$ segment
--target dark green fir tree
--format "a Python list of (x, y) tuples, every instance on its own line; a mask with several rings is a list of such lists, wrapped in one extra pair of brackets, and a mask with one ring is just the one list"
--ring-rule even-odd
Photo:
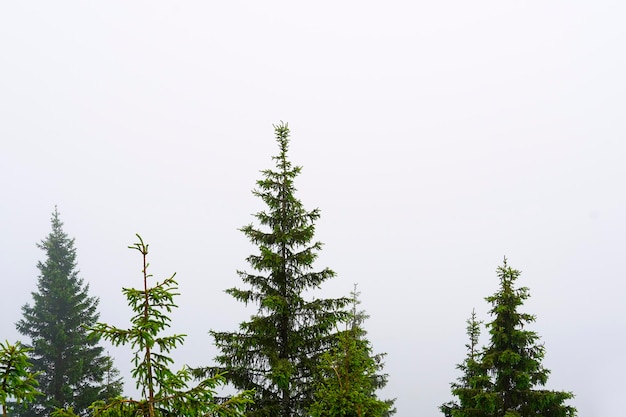
[(33, 371), (37, 372), (38, 389), (44, 394), (34, 399), (22, 416), (48, 416), (57, 408), (72, 407), (79, 415), (86, 415), (88, 406), (97, 400), (120, 395), (122, 387), (117, 370), (112, 368), (110, 358), (104, 354), (98, 338), (90, 335), (87, 328), (96, 324), (99, 316), (97, 311), (98, 299), (88, 295), (89, 286), (77, 275), (75, 242), (63, 230), (63, 226), (56, 206), (51, 218), (52, 232), (37, 246), (46, 253), (46, 260), (37, 264), (40, 273), (36, 291), (32, 293), (33, 303), (22, 306), (23, 318), (16, 323), (18, 332), (30, 338), (29, 353)]
[[(525, 287), (516, 288), (515, 283), (521, 272), (509, 267), (505, 258), (503, 265), (497, 268), (497, 274), (500, 281), (500, 288), (495, 294), (485, 298), (492, 305), (490, 312), (493, 320), (486, 325), (489, 330), (490, 340), (488, 346), (482, 350), (477, 360), (467, 360), (461, 369), (465, 373), (459, 384), (453, 387), (452, 392), (461, 401), (450, 408), (442, 407), (443, 413), (455, 417), (528, 417), (532, 416), (551, 417), (576, 417), (576, 409), (564, 403), (575, 396), (571, 393), (544, 389), (550, 372), (541, 365), (545, 354), (545, 348), (536, 332), (528, 330), (528, 325), (535, 321), (536, 316), (518, 311), (529, 296), (529, 290)], [(472, 339), (473, 330), (470, 330), (470, 339)]]
[(268, 208), (254, 215), (260, 226), (250, 224), (241, 229), (248, 239), (258, 247), (258, 252), (246, 258), (253, 271), (238, 271), (242, 281), (248, 285), (247, 289), (230, 288), (226, 291), (241, 303), (257, 305), (258, 311), (249, 320), (241, 323), (237, 332), (211, 332), (221, 353), (216, 358), (220, 369), (226, 371), (226, 378), (239, 390), (255, 390), (254, 404), (250, 406), (248, 416), (269, 417), (285, 417), (304, 416), (314, 397), (314, 375), (318, 368), (320, 355), (332, 346), (334, 329), (339, 322), (345, 319), (347, 312), (343, 311), (350, 299), (308, 299), (304, 297), (336, 274), (330, 269), (314, 270), (313, 265), (323, 244), (314, 241), (315, 221), (321, 216), (318, 209), (307, 211), (295, 194), (294, 182), (302, 167), (292, 165), (288, 158), (289, 130), (287, 124), (274, 125), (279, 154), (273, 157), (277, 168), (262, 171), (263, 179), (259, 180), (254, 195), (260, 197)]
[(482, 360), (484, 366), (493, 377), (493, 391), (496, 395), (496, 415), (507, 417), (523, 417), (528, 416), (559, 417), (576, 416), (576, 409), (563, 403), (573, 397), (573, 393), (541, 389), (547, 382), (550, 371), (541, 366), (545, 351), (544, 345), (539, 343), (540, 339), (536, 332), (527, 329), (528, 325), (537, 319), (534, 315), (520, 312), (519, 308), (529, 296), (529, 289), (525, 287), (515, 288), (515, 283), (521, 272), (510, 267), (505, 258), (502, 266), (498, 267), (497, 274), (500, 281), (500, 288), (495, 294), (485, 298), (492, 306), (490, 313), (494, 319), (487, 324), (491, 341), (485, 350)]

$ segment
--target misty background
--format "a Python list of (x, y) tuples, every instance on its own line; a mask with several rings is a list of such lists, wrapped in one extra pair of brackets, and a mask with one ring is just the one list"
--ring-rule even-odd
[[(498, 2), (264, 2), (64, 1), (60, 2), (3, 2), (0, 7), (0, 276), (2, 280), (0, 339), (23, 340), (14, 328), (24, 304), (31, 303), (44, 253), (35, 246), (50, 232), (50, 215), (57, 204), (66, 233), (76, 239), (79, 274), (90, 286), (89, 294), (100, 298), (100, 321), (126, 327), (131, 314), (120, 288), (141, 285), (141, 257), (129, 248), (138, 232), (150, 246), (151, 272), (160, 280), (175, 272), (180, 286), (179, 308), (173, 315), (172, 332), (188, 334), (184, 346), (175, 352), (176, 365), (210, 365), (216, 352), (208, 330), (233, 330), (256, 309), (246, 308), (222, 291), (241, 284), (235, 270), (249, 268), (244, 259), (256, 250), (237, 229), (255, 220), (251, 215), (265, 207), (250, 193), (277, 151), (271, 124), (288, 121), (292, 135), (290, 160), (304, 169), (295, 184), (306, 209), (321, 208), (316, 237), (325, 244), (316, 269), (328, 266), (339, 274), (313, 295), (324, 297), (344, 296), (358, 283), (364, 310), (372, 317), (364, 324), (375, 352), (385, 352), (389, 382), (381, 398), (397, 397), (398, 417), (441, 415), (436, 407), (452, 398), (448, 386), (460, 375), (454, 366), (465, 358), (465, 322), (474, 307), (481, 320), (488, 321), (486, 297), (499, 288), (495, 270), (506, 255), (511, 266), (523, 271), (518, 283), (531, 289), (523, 311), (537, 315), (533, 329), (547, 346), (544, 366), (552, 371), (547, 388), (574, 392), (579, 415), (609, 415), (623, 391), (626, 311), (623, 258), (626, 245), (626, 163), (625, 3), (616, 1)], [(124, 378), (126, 393), (133, 393), (129, 348), (108, 348)]]

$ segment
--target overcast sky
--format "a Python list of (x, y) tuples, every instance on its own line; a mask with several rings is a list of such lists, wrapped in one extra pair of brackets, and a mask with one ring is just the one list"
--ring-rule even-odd
[[(188, 334), (185, 346), (176, 352), (177, 364), (209, 365), (216, 354), (208, 330), (233, 330), (252, 313), (222, 291), (241, 284), (235, 270), (248, 268), (245, 258), (255, 251), (238, 228), (255, 220), (250, 215), (264, 207), (250, 192), (277, 151), (271, 124), (287, 121), (292, 131), (291, 161), (304, 169), (295, 186), (306, 208), (321, 208), (316, 237), (325, 244), (316, 267), (332, 267), (339, 275), (315, 294), (321, 297), (344, 295), (358, 282), (365, 310), (372, 316), (365, 324), (375, 351), (388, 353), (386, 367), (391, 379), (382, 396), (397, 398), (398, 417), (441, 415), (436, 407), (452, 398), (448, 386), (459, 375), (454, 366), (465, 357), (465, 322), (474, 307), (482, 320), (489, 321), (485, 299), (499, 288), (495, 270), (506, 254), (512, 267), (523, 270), (518, 284), (530, 287), (531, 297), (522, 309), (538, 316), (533, 326), (546, 346), (545, 366), (552, 371), (548, 388), (573, 391), (580, 416), (611, 415), (624, 393), (626, 309), (623, 259), (626, 247), (626, 125), (626, 3), (619, 1), (512, 2), (508, 1), (368, 2), (264, 2), (63, 1), (59, 2), (3, 2), (0, 6), (0, 275), (2, 282), (0, 339), (21, 340), (14, 326), (37, 283), (36, 264), (44, 255), (35, 245), (50, 232), (50, 215), (57, 204), (67, 233), (76, 239), (80, 275), (100, 301), (101, 320), (126, 327), (130, 313), (120, 288), (141, 285), (141, 256), (127, 248), (139, 232), (150, 245), (152, 271), (159, 280), (176, 271), (181, 292), (172, 330)], [(130, 351), (111, 349), (131, 391)]]

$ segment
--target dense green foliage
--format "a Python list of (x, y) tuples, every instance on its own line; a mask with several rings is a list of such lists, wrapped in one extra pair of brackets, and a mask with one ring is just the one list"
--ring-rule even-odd
[(380, 373), (383, 366), (382, 360), (385, 354), (373, 354), (370, 343), (362, 326), (362, 322), (367, 318), (364, 312), (356, 310), (360, 302), (355, 288), (352, 294), (353, 307), (345, 330), (338, 333), (336, 345), (321, 356), (320, 365), (319, 380), (316, 384), (315, 399), (309, 410), (312, 417), (333, 417), (337, 416), (352, 417), (381, 417), (393, 413), (393, 400), (384, 401), (377, 398), (376, 390), (386, 384), (387, 375)]
[(18, 332), (31, 338), (29, 354), (42, 395), (33, 400), (24, 416), (48, 416), (55, 408), (71, 406), (80, 415), (85, 414), (89, 405), (96, 400), (119, 395), (122, 389), (120, 379), (107, 380), (107, 376), (116, 375), (109, 358), (104, 355), (98, 337), (88, 334), (87, 327), (95, 324), (98, 318), (97, 308), (98, 300), (88, 295), (89, 287), (78, 276), (76, 268), (76, 252), (73, 241), (63, 230), (59, 214), (55, 207), (51, 220), (52, 232), (37, 246), (46, 253), (46, 260), (37, 264), (40, 273), (37, 285), (38, 291), (32, 293), (34, 304), (22, 306), (23, 318), (17, 322)]
[(494, 319), (487, 324), (490, 336), (490, 343), (477, 356), (475, 350), (478, 334), (478, 323), (473, 315), (469, 323), (468, 331), (471, 349), (467, 359), (460, 368), (464, 373), (457, 384), (453, 384), (452, 393), (459, 398), (459, 403), (449, 403), (441, 407), (444, 414), (456, 417), (482, 416), (505, 417), (524, 417), (531, 416), (554, 417), (571, 417), (576, 415), (576, 408), (564, 404), (566, 400), (573, 398), (573, 393), (536, 388), (546, 385), (550, 371), (544, 368), (541, 363), (546, 350), (539, 342), (539, 336), (534, 332), (526, 329), (527, 325), (535, 321), (535, 316), (517, 310), (530, 295), (527, 287), (515, 288), (514, 285), (521, 272), (508, 266), (505, 258), (503, 266), (498, 267), (497, 272), (500, 282), (500, 288), (495, 294), (485, 298), (492, 306), (490, 313)]
[(29, 349), (24, 346), (19, 342), (12, 345), (7, 341), (0, 343), (0, 403), (2, 406), (2, 413), (3, 417), (7, 417), (7, 413), (8, 405), (18, 406), (23, 403), (28, 403), (34, 400), (36, 396), (41, 394), (37, 389), (38, 384), (34, 374), (30, 370), (32, 365), (29, 361), (28, 354)]
[[(477, 320), (474, 310), (467, 322), (467, 334), (469, 338), (469, 343), (465, 345), (467, 349), (467, 355), (463, 363), (456, 366), (462, 373), (457, 382), (452, 384), (452, 392), (454, 396), (458, 397), (458, 402), (450, 402), (445, 404), (440, 407), (441, 411), (448, 417), (455, 416), (479, 416), (486, 415), (480, 411), (485, 402), (490, 402), (490, 390), (492, 386), (491, 381), (486, 369), (482, 364), (480, 360), (482, 351), (478, 345), (481, 331), (479, 326), (483, 323)], [(465, 414), (458, 414), (462, 411)]]
[[(191, 370), (186, 366), (174, 373), (170, 368), (174, 360), (167, 355), (183, 342), (185, 335), (181, 334), (163, 336), (159, 334), (170, 327), (171, 318), (167, 315), (177, 306), (174, 302), (178, 285), (173, 276), (149, 286), (148, 282), (152, 277), (148, 272), (148, 245), (137, 235), (139, 242), (129, 247), (140, 252), (143, 259), (143, 289), (124, 288), (123, 291), (134, 314), (131, 319), (132, 328), (122, 329), (100, 322), (92, 328), (93, 333), (110, 341), (116, 346), (130, 344), (134, 351), (132, 375), (136, 382), (136, 387), (141, 390), (142, 398), (138, 400), (120, 397), (105, 401), (98, 401), (92, 405), (93, 416), (120, 417), (142, 416), (146, 417), (179, 416), (242, 416), (249, 399), (245, 395), (233, 397), (225, 403), (216, 403), (215, 398), (215, 388), (222, 384), (225, 379), (220, 375), (205, 379), (193, 388), (188, 385), (193, 378)], [(61, 410), (56, 413), (56, 417), (74, 417), (72, 410)]]
[(320, 355), (329, 349), (333, 342), (332, 334), (337, 323), (346, 317), (342, 311), (349, 299), (305, 299), (305, 292), (319, 288), (321, 284), (336, 274), (328, 268), (313, 272), (313, 264), (323, 244), (314, 241), (315, 221), (321, 216), (318, 209), (307, 211), (295, 196), (294, 180), (301, 171), (301, 167), (293, 166), (288, 159), (289, 127), (282, 123), (274, 127), (279, 149), (278, 155), (273, 157), (277, 170), (262, 170), (263, 178), (257, 182), (257, 189), (252, 192), (267, 205), (267, 210), (257, 213), (255, 217), (263, 228), (250, 224), (241, 229), (250, 241), (259, 248), (259, 252), (246, 258), (254, 272), (239, 271), (239, 275), (249, 289), (232, 288), (226, 291), (239, 301), (258, 305), (258, 312), (240, 325), (239, 332), (211, 332), (221, 353), (216, 358), (220, 368), (227, 372), (226, 377), (237, 389), (254, 389), (256, 394), (249, 416), (270, 417), (277, 416), (286, 417), (303, 416), (313, 400), (313, 381)]

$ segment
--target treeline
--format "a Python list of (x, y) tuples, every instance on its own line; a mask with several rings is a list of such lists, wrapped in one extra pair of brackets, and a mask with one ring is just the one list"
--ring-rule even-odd
[[(226, 290), (236, 301), (257, 306), (257, 312), (231, 332), (210, 331), (219, 353), (212, 366), (174, 370), (170, 352), (184, 342), (184, 334), (163, 335), (172, 324), (169, 315), (176, 306), (177, 284), (174, 276), (158, 281), (148, 271), (148, 246), (139, 235), (131, 248), (140, 254), (143, 270), (139, 287), (122, 289), (133, 312), (129, 329), (98, 322), (98, 299), (89, 295), (89, 286), (78, 276), (74, 240), (65, 233), (56, 206), (51, 218), (52, 230), (38, 246), (45, 252), (45, 261), (37, 264), (40, 273), (32, 303), (24, 305), (16, 329), (30, 341), (0, 344), (0, 397), (4, 415), (31, 417), (134, 416), (363, 417), (380, 417), (395, 414), (394, 399), (380, 399), (378, 391), (386, 385), (388, 376), (383, 371), (384, 354), (375, 354), (364, 327), (367, 314), (359, 309), (359, 293), (356, 286), (346, 298), (308, 298), (304, 296), (336, 275), (331, 269), (313, 267), (323, 243), (315, 240), (315, 223), (320, 217), (319, 209), (307, 210), (296, 196), (294, 183), (302, 168), (288, 160), (289, 128), (284, 122), (274, 127), (279, 153), (273, 157), (274, 167), (263, 171), (252, 193), (263, 201), (265, 209), (254, 215), (256, 221), (240, 229), (259, 250), (246, 258), (250, 269), (238, 272), (244, 287)], [(463, 375), (451, 387), (455, 399), (439, 407), (444, 416), (543, 417), (576, 416), (576, 409), (565, 404), (574, 394), (540, 389), (547, 381), (549, 371), (541, 366), (544, 350), (537, 335), (524, 327), (536, 317), (517, 311), (528, 296), (528, 289), (513, 286), (520, 272), (509, 267), (506, 262), (498, 270), (500, 289), (486, 300), (492, 304), (488, 346), (477, 347), (481, 323), (473, 313), (468, 323), (468, 357), (458, 366)], [(141, 394), (139, 398), (124, 397), (122, 380), (111, 359), (100, 345), (101, 340), (128, 347), (134, 351), (132, 377)], [(230, 383), (240, 393), (226, 398), (217, 397), (218, 386)]]

